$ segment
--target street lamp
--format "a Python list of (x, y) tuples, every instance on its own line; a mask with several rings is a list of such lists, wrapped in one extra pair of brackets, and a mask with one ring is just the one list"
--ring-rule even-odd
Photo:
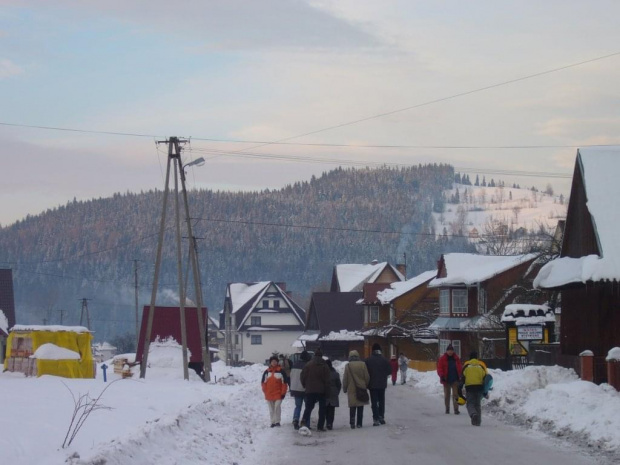
[(205, 163), (205, 159), (202, 157), (201, 157), (197, 159), (184, 165), (183, 169), (184, 169), (191, 166), (203, 166)]

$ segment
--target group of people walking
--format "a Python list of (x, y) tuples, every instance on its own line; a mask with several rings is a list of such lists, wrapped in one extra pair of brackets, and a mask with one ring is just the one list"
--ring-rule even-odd
[[(310, 418), (314, 409), (318, 403), (318, 414), (317, 431), (324, 431), (333, 429), (335, 410), (339, 405), (339, 395), (341, 391), (347, 394), (350, 427), (354, 429), (363, 427), (364, 406), (370, 404), (374, 426), (385, 425), (385, 392), (389, 377), (396, 385), (397, 371), (401, 371), (401, 384), (405, 384), (407, 379), (408, 359), (402, 354), (397, 360), (395, 355), (388, 361), (383, 355), (380, 345), (374, 343), (371, 354), (364, 362), (356, 350), (352, 350), (341, 381), (339, 373), (333, 368), (331, 360), (324, 358), (320, 348), (312, 356), (305, 350), (291, 367), (289, 359), (279, 359), (274, 355), (269, 360), (269, 365), (263, 374), (261, 384), (270, 411), (271, 427), (279, 427), (281, 423), (281, 404), (290, 385), (290, 394), (294, 399), (293, 426), (297, 430), (303, 427), (310, 428)], [(481, 426), (481, 398), (486, 395), (485, 383), (489, 377), (486, 365), (479, 360), (476, 352), (472, 352), (468, 361), (463, 364), (451, 344), (437, 362), (437, 372), (444, 390), (445, 413), (449, 415), (451, 404), (454, 414), (458, 415), (463, 385), (466, 391), (467, 412), (471, 419), (471, 425)]]

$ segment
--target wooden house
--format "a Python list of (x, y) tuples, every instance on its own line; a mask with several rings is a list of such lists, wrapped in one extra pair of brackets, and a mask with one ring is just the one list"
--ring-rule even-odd
[(405, 280), (404, 265), (393, 266), (387, 262), (378, 263), (376, 260), (369, 264), (341, 264), (334, 266), (330, 291), (333, 292), (362, 292), (364, 284), (383, 283), (389, 284), (391, 283)]
[(389, 284), (368, 284), (364, 286), (363, 298), (360, 304), (367, 308), (364, 314), (364, 331), (366, 352), (370, 352), (371, 345), (378, 343), (386, 355), (398, 355), (402, 353), (412, 361), (427, 361), (436, 359), (437, 347), (437, 336), (435, 332), (429, 329), (429, 325), (434, 321), (438, 313), (439, 293), (437, 289), (428, 287), (428, 283), (437, 276), (437, 270), (432, 270), (423, 273), (406, 281), (400, 281)]
[(560, 291), (562, 322), (560, 338), (561, 358), (557, 363), (574, 368), (579, 368), (578, 356), (582, 352), (588, 350), (593, 352), (595, 359), (595, 381), (605, 381), (604, 359), (610, 349), (620, 346), (620, 242), (617, 237), (620, 226), (620, 210), (613, 205), (620, 194), (620, 183), (618, 177), (620, 170), (620, 147), (579, 149), (577, 154), (560, 256), (546, 264), (539, 272), (534, 282), (535, 287)]
[(357, 304), (362, 296), (362, 292), (316, 292), (312, 295), (306, 323), (306, 330), (299, 340), (303, 343), (303, 347), (309, 350), (321, 349), (324, 355), (336, 360), (347, 360), (350, 350), (358, 350), (361, 356), (364, 345), (364, 338), (361, 333), (363, 326), (363, 308)]
[(456, 353), (461, 357), (467, 358), (471, 351), (477, 351), (480, 357), (492, 365), (503, 366), (506, 355), (506, 344), (505, 331), (500, 319), (506, 304), (511, 304), (519, 292), (520, 287), (536, 257), (534, 254), (510, 256), (493, 256), (463, 253), (443, 254), (438, 264), (437, 277), (430, 281), (429, 287), (439, 290), (439, 316), (429, 327), (439, 333), (439, 354), (444, 353), (448, 345), (452, 344)]

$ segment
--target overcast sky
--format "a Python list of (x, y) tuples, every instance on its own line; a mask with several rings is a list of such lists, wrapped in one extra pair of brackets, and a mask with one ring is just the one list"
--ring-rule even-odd
[[(203, 156), (211, 160), (188, 174), (191, 187), (250, 190), (281, 187), (344, 164), (408, 163), (445, 162), (460, 168), (487, 170), (486, 176), (543, 188), (550, 182), (557, 192), (569, 193), (569, 179), (498, 174), (507, 171), (572, 174), (577, 145), (619, 144), (620, 55), (503, 85), (495, 85), (620, 52), (620, 1), (483, 1), (255, 0), (187, 1), (137, 0), (79, 1), (0, 1), (0, 224), (4, 225), (70, 201), (110, 196), (114, 193), (163, 188), (166, 146), (156, 148), (155, 140), (169, 136), (193, 137), (183, 161)], [(9, 124), (140, 134), (146, 137), (95, 134), (16, 127)], [(224, 141), (284, 141), (288, 144), (265, 145)], [(551, 148), (487, 148), (483, 147), (556, 146)], [(307, 163), (308, 158), (330, 162)], [(333, 144), (345, 147), (299, 144)], [(361, 146), (409, 146), (397, 148)]]

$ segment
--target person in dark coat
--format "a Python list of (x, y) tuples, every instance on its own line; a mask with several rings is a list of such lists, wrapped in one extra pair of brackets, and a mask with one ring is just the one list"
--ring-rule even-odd
[(290, 378), (290, 392), (295, 401), (295, 406), (293, 414), (293, 423), (295, 430), (299, 430), (300, 424), (301, 410), (304, 402), (305, 390), (301, 382), (300, 376), (303, 369), (310, 359), (310, 356), (308, 352), (304, 350), (300, 355), (299, 360), (294, 363), (291, 369)]
[(357, 395), (357, 388), (366, 390), (370, 379), (366, 363), (360, 359), (359, 354), (355, 349), (349, 352), (349, 362), (345, 368), (342, 382), (343, 392), (347, 393), (347, 397), (350, 414), (350, 427), (353, 429), (358, 428), (362, 428), (363, 424), (363, 414), (364, 406), (368, 404), (368, 397), (364, 400), (360, 400)]
[(339, 407), (339, 396), (342, 386), (342, 385), (339, 373), (333, 368), (331, 360), (325, 360), (330, 370), (330, 383), (329, 392), (326, 398), (326, 426), (328, 430), (332, 430), (335, 414), (336, 407)]
[(365, 361), (370, 377), (369, 387), (372, 413), (373, 413), (373, 426), (378, 426), (386, 423), (384, 418), (385, 412), (385, 391), (387, 387), (387, 379), (391, 374), (391, 367), (389, 362), (382, 354), (381, 347), (375, 343), (372, 347), (372, 354)]
[(450, 413), (450, 399), (452, 399), (454, 414), (459, 414), (458, 393), (458, 388), (462, 373), (462, 367), (461, 360), (455, 352), (452, 344), (449, 344), (445, 353), (439, 359), (437, 363), (437, 372), (444, 390), (445, 411), (446, 415)]
[(315, 404), (318, 403), (319, 407), (319, 415), (317, 427), (317, 431), (326, 431), (325, 426), (325, 400), (329, 390), (331, 373), (328, 366), (322, 356), (322, 351), (317, 349), (314, 356), (302, 370), (300, 377), (301, 382), (305, 390), (305, 408), (302, 418), (301, 425), (310, 429), (310, 417)]
[(391, 379), (394, 386), (396, 383), (397, 375), (399, 366), (398, 361), (396, 358), (396, 355), (392, 355), (390, 360), (391, 372)]

